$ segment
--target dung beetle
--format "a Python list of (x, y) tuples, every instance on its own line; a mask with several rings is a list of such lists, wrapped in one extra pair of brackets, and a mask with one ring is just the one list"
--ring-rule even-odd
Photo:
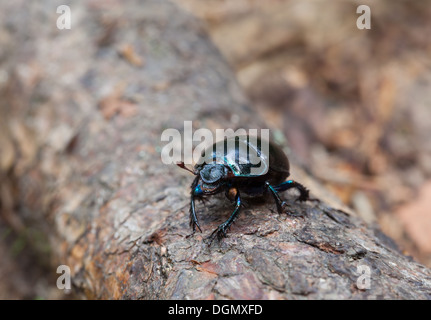
[[(220, 240), (226, 236), (226, 232), (230, 227), (239, 214), (242, 203), (241, 193), (253, 197), (258, 197), (270, 193), (275, 200), (278, 212), (282, 213), (283, 206), (287, 203), (283, 202), (278, 193), (295, 187), (300, 194), (296, 201), (305, 201), (309, 199), (309, 191), (301, 184), (292, 180), (285, 180), (289, 175), (290, 168), (288, 159), (284, 152), (277, 145), (265, 140), (247, 135), (226, 138), (214, 144), (202, 152), (201, 158), (195, 166), (193, 171), (187, 168), (183, 162), (177, 163), (178, 166), (191, 172), (196, 176), (191, 186), (190, 215), (190, 225), (195, 233), (196, 227), (202, 232), (198, 220), (195, 208), (195, 199), (203, 200), (205, 196), (217, 194), (224, 191), (228, 198), (235, 201), (235, 208), (231, 216), (210, 235), (211, 243), (215, 236)], [(254, 150), (260, 162), (258, 167), (249, 160), (249, 150)], [(262, 148), (262, 143), (267, 143), (267, 148)]]

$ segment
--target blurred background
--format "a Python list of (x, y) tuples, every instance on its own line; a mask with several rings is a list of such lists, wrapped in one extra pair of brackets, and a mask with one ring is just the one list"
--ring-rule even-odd
[[(428, 1), (366, 1), (234, 0), (175, 0), (178, 4), (203, 20), (212, 39), (236, 73), (238, 80), (251, 101), (258, 115), (266, 120), (270, 128), (275, 128), (285, 136), (292, 155), (314, 177), (322, 182), (367, 221), (380, 224), (382, 230), (396, 241), (404, 252), (431, 268), (431, 7)], [(356, 10), (359, 5), (368, 5), (371, 10), (371, 29), (358, 30), (356, 24), (359, 15)]]
[[(404, 253), (431, 268), (431, 7), (428, 1), (416, 0), (355, 1), (351, 0), (322, 1), (316, 0), (173, 0), (181, 7), (202, 20), (208, 34), (237, 75), (238, 81), (251, 102), (257, 117), (263, 118), (279, 140), (289, 146), (291, 155), (309, 174), (322, 183), (369, 223), (377, 223), (385, 233), (395, 240)], [(5, 222), (0, 219), (0, 298), (68, 298), (52, 287), (57, 275), (44, 276), (48, 262), (40, 261), (34, 264), (35, 258), (24, 237), (14, 235)], [(371, 30), (359, 30), (356, 25), (359, 16), (356, 12), (357, 6), (365, 4), (371, 8)], [(31, 275), (24, 272), (31, 267)]]

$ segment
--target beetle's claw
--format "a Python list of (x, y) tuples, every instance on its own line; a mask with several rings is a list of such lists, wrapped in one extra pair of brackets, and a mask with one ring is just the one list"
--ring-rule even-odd
[(284, 201), (280, 204), (280, 208), (278, 208), (278, 213), (283, 213), (284, 209), (284, 207), (288, 206), (287, 205), (286, 201)]
[(216, 229), (212, 232), (208, 239), (209, 239), (209, 243), (208, 246), (212, 246), (211, 245), (215, 238), (217, 238), (218, 241), (220, 241), (224, 238), (227, 237), (226, 230), (227, 229), (225, 225), (223, 224)]
[(192, 227), (193, 233), (193, 235), (196, 231), (196, 226), (201, 233), (202, 233), (202, 231), (198, 222), (193, 220), (194, 219), (190, 219), (190, 227)]
[(295, 216), (295, 214), (292, 210), (287, 202), (283, 201), (281, 205), (282, 211), (281, 213), (285, 213), (289, 215)]
[(283, 213), (284, 211), (284, 207), (287, 206), (287, 203), (284, 201), (280, 203), (277, 202), (277, 210), (279, 214)]
[(193, 230), (194, 233), (196, 230), (196, 226), (199, 231), (200, 232), (202, 233), (202, 229), (200, 227), (198, 223), (194, 223)]

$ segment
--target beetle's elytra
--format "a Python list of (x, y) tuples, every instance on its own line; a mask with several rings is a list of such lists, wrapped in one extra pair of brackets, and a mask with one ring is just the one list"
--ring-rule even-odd
[[(194, 232), (197, 228), (201, 231), (195, 208), (195, 200), (224, 191), (227, 197), (235, 200), (235, 208), (231, 216), (216, 229), (211, 235), (211, 242), (216, 235), (219, 240), (226, 236), (227, 231), (239, 214), (241, 206), (241, 194), (246, 194), (253, 197), (261, 196), (269, 192), (273, 197), (276, 203), (278, 212), (281, 213), (285, 202), (281, 200), (278, 193), (295, 187), (300, 193), (297, 201), (307, 201), (309, 197), (309, 191), (301, 184), (292, 180), (286, 180), (290, 173), (290, 168), (288, 159), (284, 152), (273, 143), (256, 138), (252, 139), (248, 136), (234, 136), (218, 142), (204, 151), (205, 156), (205, 162), (199, 161), (192, 171), (187, 169), (183, 163), (178, 164), (181, 168), (189, 170), (196, 176), (191, 186), (190, 219), (190, 224)], [(251, 175), (253, 164), (247, 161), (248, 157), (247, 152), (248, 148), (256, 150), (261, 162), (260, 169)], [(267, 152), (262, 151), (262, 143), (268, 143)], [(222, 143), (223, 147), (219, 148)]]

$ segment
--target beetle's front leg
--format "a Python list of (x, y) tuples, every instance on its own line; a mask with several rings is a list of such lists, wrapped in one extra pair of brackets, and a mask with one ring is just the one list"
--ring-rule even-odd
[(198, 183), (199, 179), (198, 175), (193, 182), (192, 185), (191, 197), (190, 208), (190, 225), (192, 228), (194, 233), (196, 231), (196, 227), (198, 228), (201, 233), (202, 231), (198, 221), (196, 212), (195, 207), (195, 197), (200, 197), (203, 195), (203, 191)]
[(223, 237), (226, 237), (226, 232), (230, 227), (239, 214), (241, 205), (242, 204), (240, 195), (238, 189), (235, 188), (235, 208), (229, 219), (220, 225), (219, 225), (217, 229), (213, 231), (209, 238), (210, 240), (209, 245), (211, 245), (216, 236), (220, 241)]

